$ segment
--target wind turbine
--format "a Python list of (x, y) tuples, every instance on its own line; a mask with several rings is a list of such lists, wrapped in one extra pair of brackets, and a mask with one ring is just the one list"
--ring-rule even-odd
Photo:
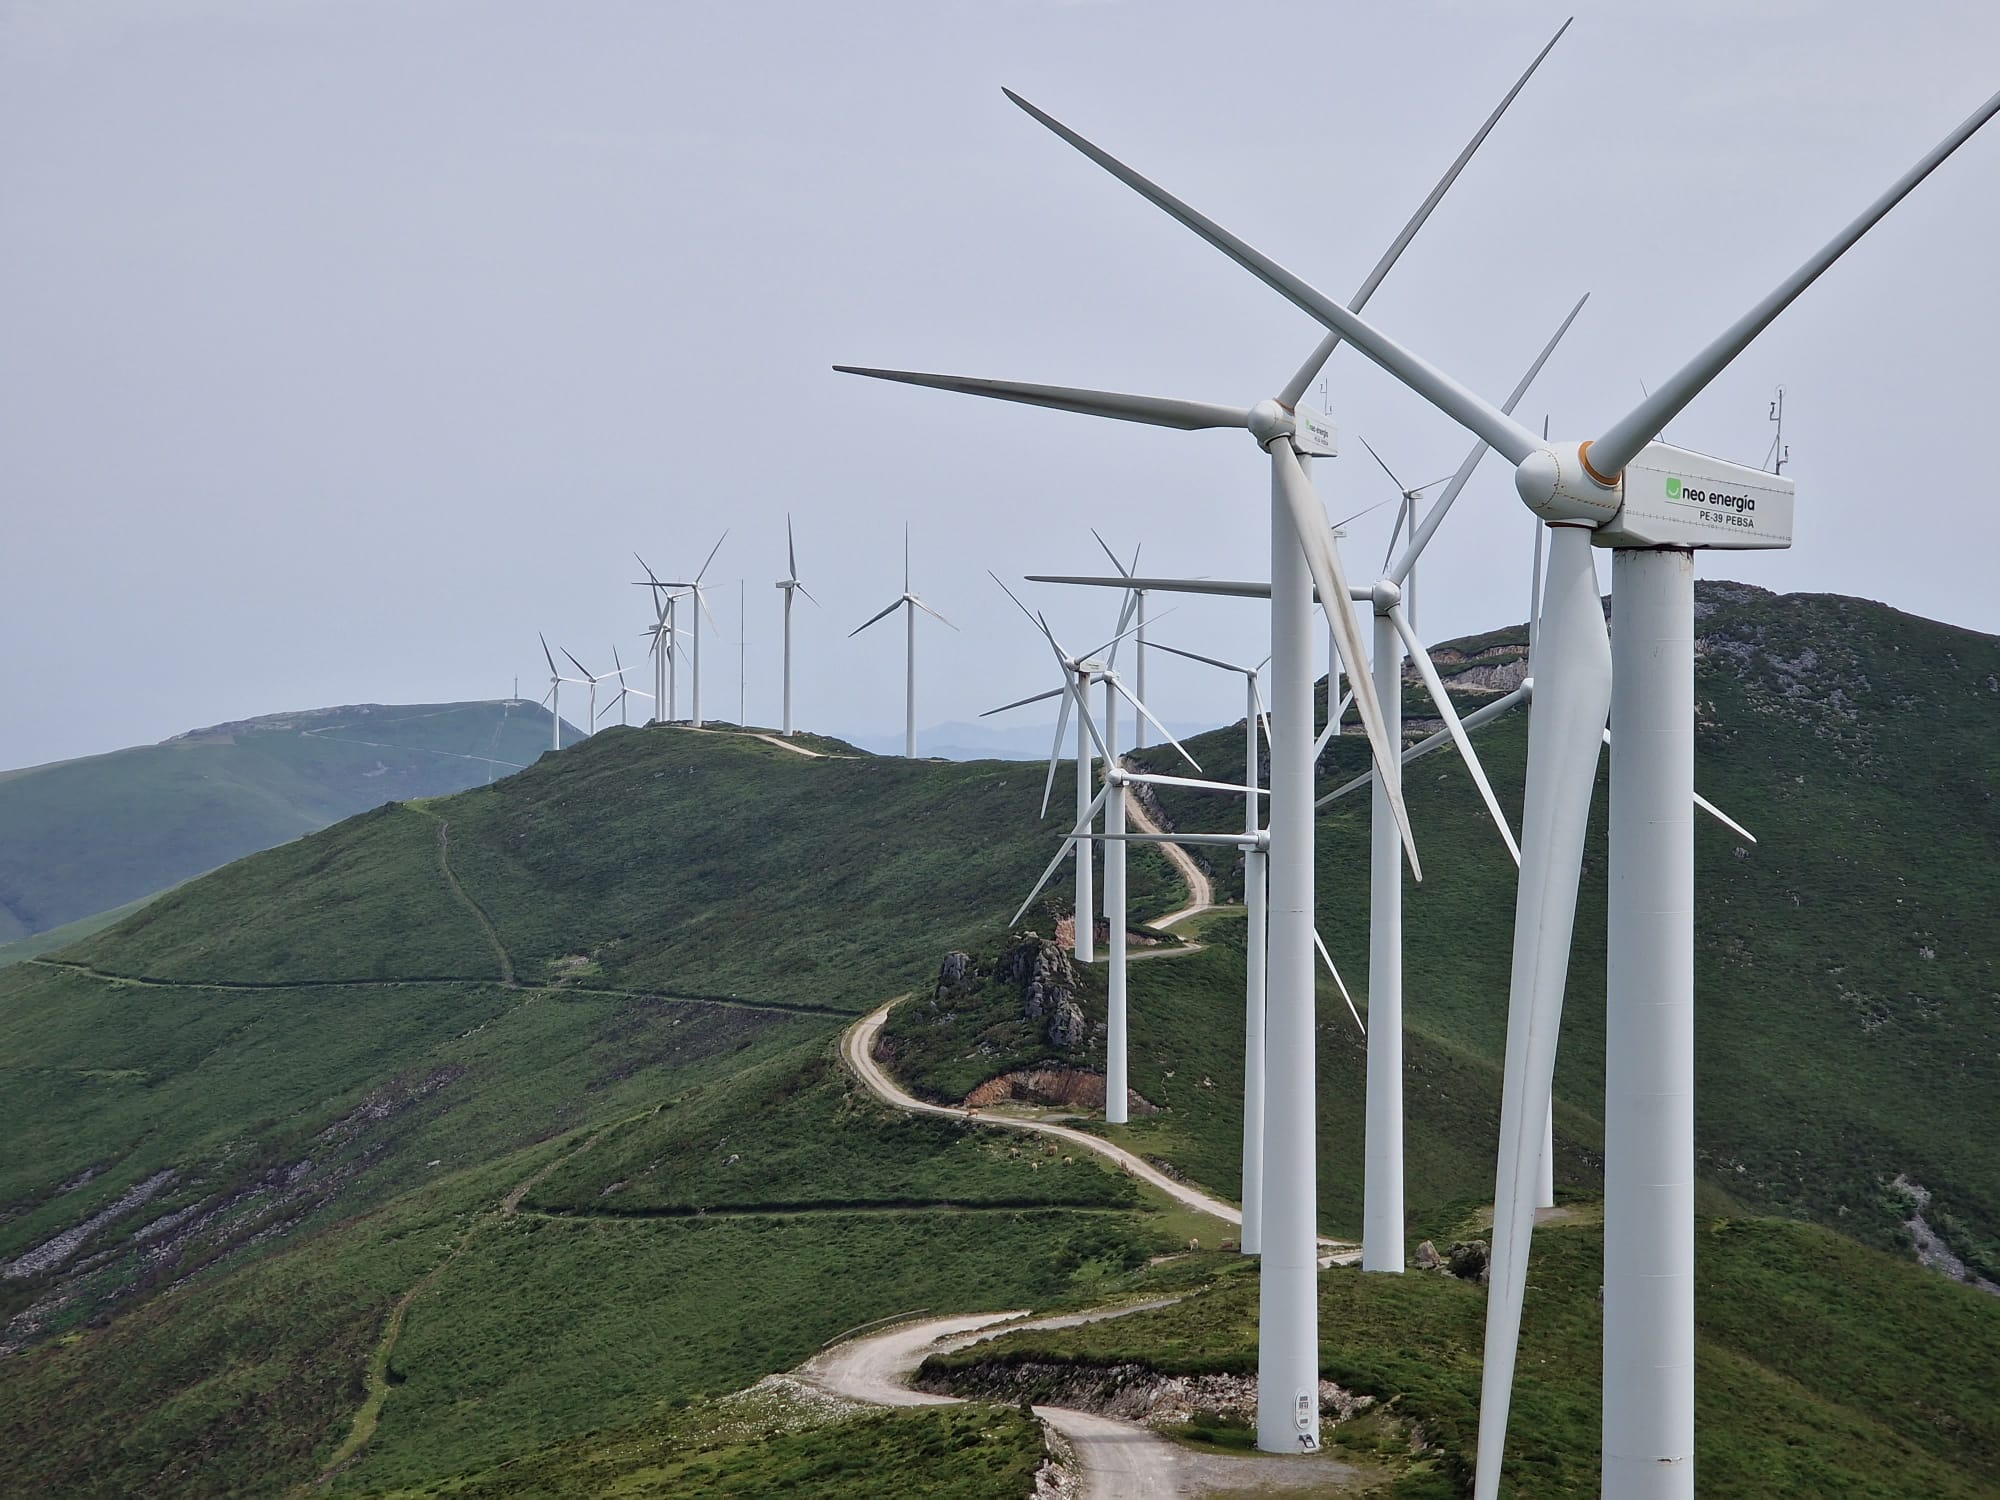
[[(1658, 436), (1790, 303), (2000, 109), (1996, 93), (1811, 257), (1631, 410), (1589, 440), (1549, 443), (1326, 295), (1142, 178), (1132, 185), (1512, 462), (1520, 499), (1552, 528), (1529, 744), (1475, 1497), (1497, 1496), (1532, 1221), (1531, 1200), (1566, 973), (1588, 809), (1607, 715), (1612, 729), (1607, 929), (1603, 1490), (1607, 1496), (1681, 1500), (1694, 1494), (1693, 923), (1694, 551), (1789, 547), (1795, 488), (1790, 478), (1675, 447)], [(1613, 623), (1608, 639), (1591, 558), (1592, 546), (1613, 548)]]
[(589, 715), (590, 733), (595, 734), (597, 716), (596, 703), (598, 683), (604, 681), (618, 681), (621, 687), (623, 670), (622, 665), (614, 672), (602, 674), (593, 674), (581, 662), (565, 649), (564, 654), (583, 675), (582, 682), (589, 688)]
[(801, 593), (818, 607), (819, 603), (799, 579), (791, 518), (787, 514), (788, 576), (774, 585), (783, 592), (783, 735), (790, 738), (794, 733), (792, 706), (792, 609), (794, 592)]
[(915, 646), (915, 615), (920, 609), (956, 631), (957, 627), (913, 593), (910, 585), (909, 530), (906, 523), (904, 555), (904, 585), (901, 597), (849, 633), (851, 638), (899, 609), (906, 610), (906, 757), (914, 760), (917, 756)]
[[(1386, 573), (1399, 536), (1415, 542), (1418, 520), (1417, 511), (1424, 492), (1452, 480), (1456, 475), (1447, 475), (1419, 486), (1407, 487), (1367, 440), (1357, 434), (1357, 439), (1401, 494), (1396, 526), (1392, 528), (1390, 539), (1390, 554), (1384, 557), (1383, 568)], [(1402, 603), (1412, 625), (1416, 624), (1416, 571), (1413, 564), (1401, 585)]]
[(651, 588), (656, 617), (654, 624), (645, 631), (654, 660), (655, 689), (652, 696), (655, 706), (655, 722), (671, 722), (675, 717), (675, 649), (677, 634), (674, 618), (677, 601), (687, 596), (685, 592), (677, 593), (660, 579), (635, 551), (634, 556), (649, 577), (635, 585)]
[(575, 685), (584, 685), (582, 680), (562, 677), (555, 663), (544, 636), (538, 633), (550, 670), (550, 688), (543, 701), (549, 705), (552, 718), (552, 750), (561, 750), (561, 721), (559, 705), (559, 687), (564, 682), (570, 682)]
[[(911, 372), (835, 367), (857, 374), (1182, 430), (1246, 428), (1270, 458), (1272, 494), (1272, 734), (1268, 848), (1270, 882), (1266, 1025), (1265, 1249), (1260, 1261), (1259, 1447), (1267, 1451), (1316, 1450), (1319, 1444), (1313, 945), (1312, 682), (1311, 594), (1315, 584), (1355, 689), (1355, 701), (1378, 764), (1392, 763), (1398, 748), (1388, 742), (1348, 601), (1348, 588), (1324, 505), (1314, 490), (1305, 465), (1336, 450), (1330, 419), (1302, 405), (1302, 396), (1340, 339), (1329, 333), (1275, 397), (1246, 409), (1193, 401)], [(1353, 303), (1362, 307), (1558, 37), (1560, 29), (1487, 119), (1364, 281)], [(1090, 159), (1134, 187), (1151, 183), (1009, 90), (1009, 99)], [(1398, 794), (1390, 800), (1414, 869), (1416, 856)]]
[(712, 625), (716, 623), (707, 603), (707, 592), (702, 581), (728, 534), (726, 529), (692, 580), (670, 582), (662, 586), (671, 589), (680, 589), (694, 598), (695, 606), (692, 635), (692, 698), (690, 728), (702, 728), (701, 695), (701, 618), (706, 613)]
[[(1090, 862), (1091, 827), (1099, 807), (1105, 810), (1105, 908), (1108, 952), (1107, 981), (1106, 1123), (1126, 1124), (1129, 1112), (1127, 994), (1129, 912), (1126, 897), (1126, 841), (1124, 786), (1133, 782), (1225, 789), (1224, 784), (1134, 775), (1123, 770), (1115, 753), (1118, 696), (1126, 697), (1141, 720), (1151, 720), (1196, 771), (1201, 768), (1192, 755), (1153, 716), (1141, 699), (1125, 686), (1115, 669), (1116, 645), (1137, 627), (1127, 627), (1103, 646), (1081, 658), (1066, 653), (1043, 617), (1033, 613), (1001, 582), (1001, 586), (1043, 634), (1065, 679), (1063, 686), (1022, 701), (1031, 703), (1064, 694), (1064, 715), (1074, 700), (1080, 725), (1105, 758), (1104, 790), (1080, 807), (1077, 825), (1013, 919), (1017, 923), (1064, 858), (1073, 853), (1080, 870)], [(1101, 738), (1088, 712), (1088, 691), (1094, 681), (1103, 686), (1105, 729)], [(1059, 721), (1049, 767), (1050, 785), (1060, 750), (1063, 724)], [(1088, 757), (1079, 760), (1078, 786), (1088, 785)], [(1110, 656), (1098, 659), (1108, 646)]]
[[(1149, 591), (1142, 587), (1131, 587), (1126, 592), (1127, 606), (1123, 613), (1128, 612), (1136, 616), (1137, 625), (1134, 645), (1135, 687), (1137, 697), (1143, 702), (1146, 698), (1147, 601)], [(1142, 546), (1135, 546), (1131, 565), (1121, 562), (1098, 531), (1092, 527), (1092, 534), (1117, 572), (1128, 578), (1134, 576)], [(1141, 718), (1135, 721), (1133, 748), (1146, 749), (1146, 722)]]
[[(1402, 873), (1394, 808), (1400, 789), (1400, 756), (1393, 790), (1372, 771), (1349, 786), (1371, 781), (1376, 799), (1371, 820), (1370, 964), (1364, 1150), (1363, 1270), (1399, 1274), (1405, 1269), (1405, 1215), (1402, 978)], [(1375, 618), (1371, 676), (1389, 742), (1400, 747), (1402, 735), (1402, 664), (1407, 651), (1447, 728), (1440, 733), (1457, 747), (1511, 856), (1518, 862), (1520, 850), (1426, 647), (1416, 634), (1402, 586), (1486, 452), (1484, 443), (1476, 443), (1420, 524), (1410, 521), (1410, 543), (1399, 561), (1384, 558), (1384, 575), (1369, 587), (1353, 589), (1352, 600), (1368, 604)], [(1502, 409), (1513, 411), (1587, 302), (1587, 295), (1575, 304), (1523, 374)], [(1163, 591), (1185, 589), (1247, 597), (1269, 597), (1269, 585), (1208, 580), (1146, 579), (1145, 584)], [(1315, 757), (1337, 731), (1345, 704), (1337, 706), (1330, 669), (1328, 719), (1314, 746)], [(1042, 581), (1133, 587), (1136, 578), (1121, 568), (1119, 578), (1061, 578)]]

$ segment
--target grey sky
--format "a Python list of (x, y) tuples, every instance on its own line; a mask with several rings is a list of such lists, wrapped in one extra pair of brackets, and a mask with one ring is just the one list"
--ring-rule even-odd
[[(736, 637), (736, 578), (748, 578), (751, 717), (776, 719), (777, 592), (787, 508), (823, 615), (801, 604), (799, 719), (813, 728), (894, 730), (901, 720), (901, 632), (844, 636), (900, 589), (900, 526), (913, 523), (917, 588), (964, 632), (920, 622), (921, 721), (961, 718), (1041, 686), (1046, 662), (985, 572), (1097, 569), (1089, 523), (1157, 569), (1256, 577), (1267, 571), (1265, 467), (1243, 434), (1177, 434), (847, 379), (831, 363), (899, 365), (1250, 403), (1273, 392), (1318, 337), (1305, 318), (1004, 102), (1007, 83), (1341, 297), (1565, 12), (1538, 5), (740, 5), (14, 0), (0, 7), (0, 604), (0, 767), (92, 752), (246, 714), (338, 702), (541, 694), (537, 628), (590, 662), (643, 659), (632, 548), (666, 573), (694, 566), (729, 525), (713, 574), (724, 641)], [(1713, 4), (1585, 11), (1372, 304), (1381, 326), (1497, 399), (1581, 290), (1593, 300), (1522, 411), (1582, 434), (1614, 417), (1803, 257), (2000, 83), (2000, 14), (1989, 4)], [(1865, 595), (1988, 631), (2000, 630), (1989, 482), (2000, 126), (1927, 182), (1669, 430), (1677, 442), (1759, 462), (1771, 387), (1785, 384), (1801, 540), (1790, 554), (1707, 557), (1703, 575)], [(1433, 639), (1522, 617), (1531, 531), (1500, 464), (1488, 460), (1422, 572), (1420, 628)], [(1336, 515), (1390, 497), (1356, 433), (1418, 483), (1453, 469), (1467, 439), (1347, 350), (1329, 372), (1347, 457), (1319, 471)], [(1254, 608), (1189, 603), (1158, 638), (1260, 658)], [(1161, 664), (1154, 694), (1165, 718), (1234, 717), (1237, 688)], [(1114, 600), (1052, 598), (1051, 617), (1078, 641), (1107, 633)], [(1367, 575), (1385, 547), (1387, 509), (1356, 523), (1348, 566)], [(734, 644), (709, 658), (710, 712), (735, 715)]]

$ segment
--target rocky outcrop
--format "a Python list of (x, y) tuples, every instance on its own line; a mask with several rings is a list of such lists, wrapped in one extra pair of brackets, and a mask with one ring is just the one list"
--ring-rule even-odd
[(1066, 1052), (1080, 1052), (1088, 1043), (1088, 1027), (1080, 1006), (1074, 1001), (1078, 982), (1069, 955), (1056, 943), (1032, 933), (1020, 936), (1003, 952), (996, 970), (996, 978), (1019, 987), (1023, 1019), (1043, 1022), (1044, 1038), (1053, 1047)]
[[(1209, 1374), (1195, 1375), (1164, 1374), (1135, 1362), (1101, 1365), (1052, 1360), (993, 1360), (952, 1368), (938, 1368), (927, 1361), (913, 1382), (918, 1389), (976, 1399), (1056, 1405), (1152, 1426), (1185, 1425), (1197, 1416), (1232, 1415), (1255, 1422), (1257, 1382), (1254, 1375)], [(1322, 1421), (1336, 1424), (1375, 1404), (1374, 1398), (1345, 1390), (1331, 1381), (1321, 1380), (1319, 1393)]]
[(946, 955), (940, 968), (932, 999), (933, 1007), (964, 992), (970, 986), (974, 973), (971, 956), (963, 951), (952, 951)]

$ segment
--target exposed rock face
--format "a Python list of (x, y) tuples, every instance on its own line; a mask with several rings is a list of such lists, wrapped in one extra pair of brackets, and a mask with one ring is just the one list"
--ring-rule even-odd
[(941, 967), (932, 998), (933, 1005), (963, 990), (972, 978), (973, 971), (971, 956), (963, 951), (952, 951), (946, 955)]
[(1057, 1002), (1049, 1011), (1046, 1032), (1047, 1039), (1051, 1045), (1065, 1051), (1080, 1050), (1087, 1042), (1087, 1026), (1081, 1009), (1074, 1000), (1065, 998)]
[(1418, 1245), (1412, 1257), (1417, 1269), (1433, 1271), (1441, 1270), (1444, 1264), (1433, 1242), (1426, 1240)]
[(1002, 954), (996, 973), (1001, 980), (1018, 985), (1022, 996), (1022, 1016), (1028, 1020), (1045, 1020), (1045, 1035), (1050, 1045), (1065, 1051), (1079, 1051), (1087, 1042), (1087, 1027), (1081, 1008), (1075, 1003), (1076, 977), (1068, 954), (1057, 944), (1034, 934), (1023, 935)]

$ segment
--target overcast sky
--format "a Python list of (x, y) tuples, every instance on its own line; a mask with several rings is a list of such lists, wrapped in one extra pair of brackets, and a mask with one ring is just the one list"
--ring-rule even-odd
[[(1161, 572), (1267, 574), (1267, 466), (1244, 433), (1182, 434), (860, 381), (829, 372), (835, 362), (907, 366), (1251, 404), (1274, 392), (1319, 337), (1313, 323), (1009, 105), (1008, 84), (1342, 298), (1566, 11), (1551, 5), (797, 4), (6, 0), (0, 10), (0, 767), (69, 757), (284, 708), (541, 694), (538, 628), (591, 664), (643, 653), (634, 548), (665, 575), (697, 567), (722, 529), (706, 708), (735, 716), (737, 579), (747, 579), (750, 717), (775, 722), (784, 514), (795, 517), (802, 576), (827, 608), (800, 604), (798, 718), (810, 728), (893, 731), (902, 721), (901, 631), (845, 633), (900, 592), (902, 524), (913, 525), (916, 588), (962, 630), (919, 622), (920, 721), (956, 720), (1045, 685), (1047, 660), (985, 572), (1098, 570), (1090, 524)], [(1521, 411), (1578, 437), (1603, 427), (1804, 257), (2000, 84), (2000, 9), (1979, 3), (1600, 6), (1582, 14), (1372, 303), (1371, 319), (1497, 401), (1580, 292), (1592, 301)], [(1794, 307), (1669, 430), (1676, 442), (1760, 463), (1772, 388), (1785, 385), (1800, 540), (1787, 554), (1704, 555), (1702, 575), (1863, 595), (1986, 631), (2000, 631), (1991, 479), (2000, 126), (1968, 145)], [(1434, 639), (1522, 618), (1532, 531), (1501, 463), (1488, 459), (1420, 573), (1420, 629)], [(1318, 470), (1336, 516), (1392, 497), (1355, 434), (1416, 484), (1454, 469), (1468, 439), (1349, 350), (1328, 371), (1347, 456)], [(1254, 660), (1265, 654), (1255, 605), (1186, 604), (1157, 638)], [(1160, 665), (1152, 694), (1173, 721), (1238, 715), (1240, 688)], [(1071, 641), (1108, 634), (1116, 600), (1041, 594)], [(1387, 544), (1388, 508), (1354, 523), (1348, 568), (1371, 577)]]

